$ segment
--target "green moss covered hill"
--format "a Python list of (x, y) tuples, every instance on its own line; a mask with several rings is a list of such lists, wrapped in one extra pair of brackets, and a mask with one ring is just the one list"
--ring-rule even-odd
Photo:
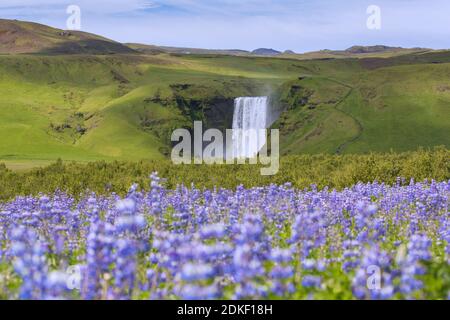
[(281, 129), (281, 151), (285, 154), (320, 153), (365, 153), (371, 151), (400, 151), (415, 150), (420, 146), (450, 145), (450, 51), (410, 50), (359, 56), (358, 52), (334, 58), (306, 59), (304, 55), (282, 55), (275, 57), (265, 57), (237, 54), (181, 54), (159, 50), (138, 51), (119, 43), (87, 33), (68, 32), (36, 24), (0, 19), (0, 161), (21, 167), (22, 163), (42, 163), (60, 158), (75, 161), (161, 159), (167, 156), (170, 150), (170, 135), (173, 129), (181, 127), (191, 128), (193, 120), (203, 120), (206, 126), (224, 128), (231, 126), (234, 98), (239, 96), (258, 95), (270, 95), (274, 106), (284, 110), (274, 126)]

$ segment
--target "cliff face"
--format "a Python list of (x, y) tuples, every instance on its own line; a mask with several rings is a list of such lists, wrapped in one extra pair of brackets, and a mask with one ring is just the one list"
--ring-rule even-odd
[(216, 128), (222, 131), (232, 128), (233, 115), (234, 111), (234, 99), (241, 96), (252, 96), (257, 94), (259, 90), (258, 85), (249, 84), (229, 83), (223, 82), (212, 84), (211, 87), (205, 85), (183, 84), (176, 84), (171, 86), (173, 94), (173, 102), (192, 123), (195, 121), (203, 121), (203, 125), (205, 129), (212, 128)]

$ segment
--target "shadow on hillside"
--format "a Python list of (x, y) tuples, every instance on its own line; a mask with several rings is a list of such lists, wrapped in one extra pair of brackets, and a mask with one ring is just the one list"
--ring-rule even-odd
[(102, 40), (82, 40), (80, 41), (76, 41), (60, 43), (53, 47), (42, 50), (36, 53), (37, 54), (53, 55), (54, 54), (109, 54), (138, 54), (139, 52), (119, 43), (106, 41)]
[(446, 50), (441, 52), (433, 52), (419, 53), (409, 54), (397, 57), (387, 58), (365, 58), (360, 60), (362, 66), (367, 69), (371, 70), (381, 68), (402, 65), (430, 64), (450, 63), (450, 51)]

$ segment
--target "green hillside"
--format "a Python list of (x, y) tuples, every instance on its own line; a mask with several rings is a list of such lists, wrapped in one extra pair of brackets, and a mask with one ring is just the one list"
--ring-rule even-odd
[(187, 55), (161, 52), (101, 54), (49, 54), (44, 52), (0, 55), (0, 160), (12, 167), (22, 168), (35, 164), (42, 164), (59, 158), (76, 161), (162, 159), (170, 153), (170, 134), (175, 128), (192, 127), (194, 120), (203, 120), (206, 127), (226, 128), (231, 126), (234, 98), (239, 96), (270, 95), (274, 106), (283, 108), (284, 112), (273, 126), (281, 129), (281, 148), (283, 154), (324, 153), (357, 153), (414, 150), (421, 146), (450, 145), (450, 53), (446, 51), (434, 52), (415, 52), (385, 57), (302, 60), (296, 59), (205, 54)]
[[(192, 119), (214, 120), (215, 112), (210, 102), (225, 101), (226, 112), (232, 114), (233, 100), (235, 96), (263, 94), (266, 88), (286, 80), (291, 75), (281, 62), (278, 75), (258, 68), (259, 61), (254, 61), (253, 70), (224, 65), (220, 70), (214, 68), (204, 59), (181, 59), (165, 55), (150, 57), (130, 55), (114, 56), (87, 56), (83, 55), (61, 56), (22, 56), (0, 56), (0, 136), (0, 159), (8, 160), (15, 159), (55, 159), (59, 157), (69, 160), (126, 159), (160, 158), (167, 154), (170, 135), (175, 128), (192, 126)], [(215, 124), (221, 121), (216, 119)]]
[(410, 60), (415, 62), (406, 63), (407, 59), (400, 59), (396, 61), (384, 61), (389, 66), (372, 68), (367, 60), (362, 60), (356, 69), (347, 68), (348, 74), (328, 72), (293, 81), (284, 85), (281, 98), (288, 109), (274, 126), (280, 126), (283, 134), (282, 146), (284, 153), (365, 153), (371, 151), (399, 151), (414, 150), (419, 146), (450, 145), (450, 120), (448, 116), (450, 109), (450, 65), (447, 61), (450, 55), (437, 53)]

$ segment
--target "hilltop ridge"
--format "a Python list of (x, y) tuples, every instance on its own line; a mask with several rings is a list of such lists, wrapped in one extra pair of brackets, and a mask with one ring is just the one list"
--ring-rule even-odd
[(0, 54), (150, 54), (154, 55), (163, 53), (187, 55), (196, 54), (242, 56), (260, 56), (301, 59), (309, 59), (345, 58), (352, 57), (358, 58), (375, 57), (389, 57), (414, 53), (434, 51), (426, 48), (412, 48), (392, 47), (384, 45), (367, 46), (356, 45), (344, 50), (331, 50), (327, 49), (303, 53), (297, 53), (291, 50), (280, 51), (266, 48), (259, 48), (252, 51), (237, 49), (211, 49), (165, 46), (137, 43), (120, 43), (98, 35), (86, 32), (59, 29), (37, 23), (17, 20), (0, 19)]
[(55, 54), (103, 54), (126, 53), (136, 53), (136, 51), (122, 44), (106, 38), (86, 32), (76, 31), (69, 31), (55, 28), (37, 23), (13, 20), (0, 19), (0, 54), (15, 54), (32, 53)]

